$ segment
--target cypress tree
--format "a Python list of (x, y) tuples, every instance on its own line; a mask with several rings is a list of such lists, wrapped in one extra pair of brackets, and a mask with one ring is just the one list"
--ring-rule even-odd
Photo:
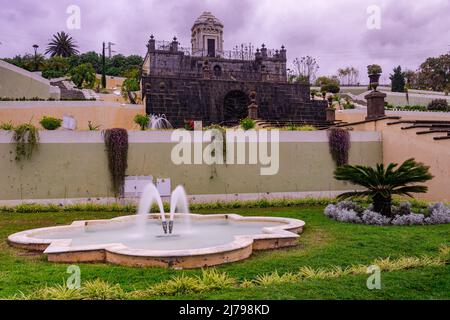
[(405, 78), (404, 74), (401, 69), (401, 66), (397, 66), (399, 67), (393, 69), (394, 73), (390, 75), (391, 84), (391, 88), (392, 92), (405, 92), (405, 84), (406, 86)]

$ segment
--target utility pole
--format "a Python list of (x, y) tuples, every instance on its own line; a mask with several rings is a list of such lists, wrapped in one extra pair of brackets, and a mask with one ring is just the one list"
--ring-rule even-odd
[(116, 52), (113, 49), (112, 51), (112, 46), (116, 45), (114, 44), (116, 43), (108, 42), (108, 54), (109, 58), (112, 58), (112, 54)]
[(102, 73), (101, 84), (103, 89), (107, 88), (106, 87), (106, 66), (105, 49), (105, 42), (103, 42), (102, 59)]

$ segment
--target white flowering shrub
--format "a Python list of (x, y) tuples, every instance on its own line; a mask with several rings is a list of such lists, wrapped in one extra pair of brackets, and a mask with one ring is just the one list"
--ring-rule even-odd
[(428, 207), (429, 213), (429, 217), (425, 218), (425, 223), (430, 224), (446, 224), (450, 223), (450, 207), (447, 206), (442, 203), (436, 203), (438, 204), (431, 205)]
[(412, 205), (408, 202), (401, 202), (398, 207), (393, 207), (392, 210), (393, 215), (400, 215), (398, 216), (408, 215), (412, 213), (411, 208), (412, 210)]
[(422, 214), (417, 214), (411, 213), (413, 214), (405, 215), (401, 215), (403, 216), (398, 215), (393, 219), (391, 223), (394, 225), (423, 225), (425, 222), (425, 216)]
[(388, 225), (391, 223), (391, 219), (382, 215), (379, 213), (370, 210), (366, 210), (363, 212), (362, 219), (363, 223), (369, 225), (377, 225), (381, 226)]
[(336, 220), (341, 222), (356, 223), (361, 223), (362, 221), (360, 217), (359, 218), (358, 213), (353, 210), (349, 210), (345, 209), (343, 210), (337, 211), (337, 213)]
[(350, 210), (355, 212), (359, 214), (361, 214), (364, 210), (362, 207), (355, 203), (351, 201), (341, 201), (336, 206), (338, 210)]
[(336, 219), (337, 213), (337, 207), (335, 205), (331, 204), (330, 204), (325, 208), (324, 213), (324, 214), (328, 217), (332, 219)]
[(350, 201), (344, 201), (339, 203), (336, 205), (330, 204), (324, 209), (324, 214), (331, 219), (336, 220), (341, 222), (361, 224), (374, 225), (380, 226), (393, 225), (399, 226), (433, 224), (446, 224), (450, 223), (450, 207), (440, 203), (428, 206), (428, 213), (427, 218), (424, 214), (412, 213), (411, 210), (411, 204), (406, 202), (393, 209), (395, 216), (393, 219), (373, 211), (373, 206), (371, 205), (366, 209)]

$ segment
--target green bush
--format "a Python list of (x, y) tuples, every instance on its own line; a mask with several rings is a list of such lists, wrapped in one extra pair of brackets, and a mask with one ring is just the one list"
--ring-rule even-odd
[(61, 127), (62, 121), (62, 119), (60, 119), (52, 117), (48, 117), (44, 116), (40, 122), (41, 126), (45, 129), (48, 130), (55, 130)]
[(95, 70), (91, 64), (89, 63), (85, 63), (87, 64), (81, 64), (71, 70), (70, 73), (71, 79), (77, 87), (78, 88), (88, 88), (92, 89), (94, 87), (96, 79), (96, 75)]
[(150, 119), (149, 118), (147, 115), (137, 114), (134, 119), (134, 122), (140, 126), (141, 130), (145, 131), (148, 127)]
[(426, 106), (418, 105), (414, 105), (412, 106), (407, 106), (403, 107), (404, 110), (409, 111), (428, 111), (427, 107)]
[(256, 124), (256, 123), (253, 119), (247, 118), (240, 120), (240, 126), (245, 130), (250, 130), (255, 128)]
[(313, 131), (317, 130), (314, 126), (310, 125), (297, 125), (290, 123), (292, 124), (287, 124), (286, 126), (281, 128), (281, 130), (288, 131)]
[(334, 83), (330, 83), (323, 85), (321, 88), (321, 92), (327, 92), (331, 93), (336, 94), (340, 92), (340, 86), (338, 84)]
[(0, 130), (11, 131), (15, 130), (14, 129), (14, 126), (11, 121), (10, 122), (1, 124), (0, 126)]
[(347, 100), (343, 105), (344, 110), (353, 109), (355, 109), (356, 108), (354, 104)]
[(449, 111), (449, 105), (446, 99), (434, 99), (436, 100), (432, 100), (428, 105), (427, 109), (430, 111), (445, 111), (443, 112)]
[(394, 110), (394, 109), (398, 111), (419, 111), (424, 112), (431, 111), (425, 106), (421, 105), (403, 106), (397, 106), (387, 103), (385, 103), (385, 109), (388, 110)]

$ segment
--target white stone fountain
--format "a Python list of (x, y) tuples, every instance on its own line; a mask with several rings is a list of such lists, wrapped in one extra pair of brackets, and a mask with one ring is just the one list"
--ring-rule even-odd
[(162, 223), (163, 230), (165, 234), (172, 234), (174, 225), (174, 219), (177, 208), (179, 213), (182, 213), (189, 217), (189, 207), (186, 193), (183, 186), (178, 186), (173, 192), (171, 196), (170, 208), (169, 225), (167, 221), (162, 200), (159, 192), (153, 183), (149, 183), (144, 189), (139, 204), (137, 220), (139, 224), (145, 223), (145, 217), (149, 214), (152, 207), (156, 202), (159, 210)]
[(164, 114), (162, 115), (149, 115), (149, 129), (154, 130), (159, 130), (172, 129), (173, 127)]
[[(147, 267), (197, 268), (238, 261), (249, 257), (253, 250), (264, 250), (295, 246), (304, 225), (304, 221), (293, 219), (269, 217), (244, 217), (234, 214), (204, 215), (190, 213), (186, 194), (182, 186), (177, 187), (172, 194), (170, 204), (170, 212), (166, 215), (160, 194), (152, 183), (145, 187), (140, 201), (137, 215), (119, 217), (109, 220), (77, 221), (67, 226), (60, 226), (23, 231), (9, 236), (8, 241), (10, 245), (31, 250), (45, 252), (49, 261), (69, 263), (96, 262), (106, 262), (128, 266)], [(160, 213), (148, 214), (155, 203), (159, 209)]]

